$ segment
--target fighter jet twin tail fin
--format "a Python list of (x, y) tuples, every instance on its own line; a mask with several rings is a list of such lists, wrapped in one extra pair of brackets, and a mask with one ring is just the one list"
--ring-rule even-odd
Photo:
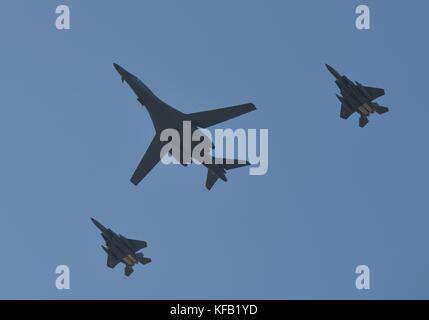
[(257, 109), (253, 103), (248, 103), (244, 104), (233, 106), (217, 109), (207, 111), (192, 113), (187, 115), (191, 121), (201, 128), (207, 128), (234, 118), (255, 110)]

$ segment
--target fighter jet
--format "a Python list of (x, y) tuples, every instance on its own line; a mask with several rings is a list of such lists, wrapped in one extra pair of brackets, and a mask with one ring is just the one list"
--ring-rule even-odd
[(111, 229), (106, 229), (103, 225), (93, 218), (90, 219), (101, 232), (101, 235), (105, 241), (106, 246), (102, 246), (103, 250), (107, 253), (107, 267), (114, 269), (119, 262), (125, 263), (125, 275), (130, 276), (134, 271), (132, 267), (138, 263), (147, 264), (151, 262), (151, 259), (144, 257), (142, 253), (136, 253), (148, 245), (145, 241), (129, 239), (119, 234), (114, 233)]
[(342, 104), (341, 106), (340, 117), (347, 120), (354, 112), (360, 113), (359, 126), (362, 128), (366, 126), (369, 122), (368, 117), (375, 112), (381, 115), (389, 111), (388, 107), (381, 106), (377, 103), (372, 101), (384, 95), (385, 93), (384, 89), (364, 86), (358, 82), (354, 83), (345, 76), (341, 76), (334, 68), (326, 64), (326, 66), (330, 73), (336, 78), (335, 82), (341, 91), (341, 95), (336, 95), (339, 100)]
[[(138, 100), (141, 105), (145, 106), (152, 120), (155, 130), (155, 135), (140, 163), (131, 178), (131, 182), (137, 186), (155, 166), (167, 153), (160, 154), (167, 142), (161, 141), (160, 136), (164, 129), (175, 129), (179, 132), (181, 140), (183, 140), (184, 124), (185, 121), (191, 124), (192, 136), (196, 130), (201, 136), (208, 137), (198, 128), (207, 128), (257, 109), (252, 103), (250, 103), (207, 111), (187, 114), (183, 113), (169, 105), (160, 99), (138, 78), (117, 64), (113, 64), (115, 68), (121, 77), (122, 81), (127, 83), (137, 96)], [(246, 161), (220, 159), (210, 158), (213, 160), (201, 163), (208, 169), (206, 181), (206, 187), (209, 191), (219, 178), (226, 182), (226, 170), (232, 169), (249, 165), (250, 163)], [(193, 159), (183, 156), (178, 157), (168, 151), (179, 163), (185, 166)], [(192, 151), (199, 142), (191, 141), (190, 146)], [(181, 155), (185, 154), (183, 151), (184, 142), (181, 145)]]

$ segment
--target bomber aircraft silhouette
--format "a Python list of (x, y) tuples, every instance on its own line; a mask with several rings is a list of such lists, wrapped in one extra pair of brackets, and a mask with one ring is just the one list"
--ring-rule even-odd
[[(176, 157), (171, 151), (161, 154), (167, 142), (161, 140), (161, 133), (166, 129), (176, 129), (180, 134), (181, 140), (183, 140), (184, 124), (186, 122), (190, 123), (192, 136), (196, 130), (202, 136), (206, 137), (199, 128), (207, 128), (247, 113), (256, 110), (255, 104), (250, 103), (218, 109), (188, 114), (183, 113), (172, 107), (160, 99), (138, 78), (117, 64), (113, 64), (118, 73), (120, 74), (122, 81), (127, 83), (137, 96), (139, 101), (148, 111), (154, 126), (156, 133), (145, 154), (131, 178), (131, 182), (137, 186), (145, 177), (168, 152), (181, 164), (185, 166), (190, 162), (191, 158), (187, 156)], [(226, 182), (226, 170), (232, 169), (249, 165), (250, 163), (246, 161), (219, 159), (210, 156), (212, 161), (201, 162), (208, 170), (206, 182), (206, 188), (210, 190), (219, 178)], [(181, 143), (181, 155), (191, 155), (193, 149), (199, 142), (193, 140), (190, 144), (190, 150), (184, 150), (185, 143)]]

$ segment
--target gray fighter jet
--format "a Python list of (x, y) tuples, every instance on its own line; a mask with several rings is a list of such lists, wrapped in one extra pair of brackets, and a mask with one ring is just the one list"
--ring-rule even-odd
[[(255, 110), (257, 108), (251, 103), (207, 111), (188, 114), (182, 113), (161, 100), (138, 78), (115, 63), (114, 67), (120, 75), (123, 83), (125, 81), (131, 88), (137, 96), (139, 101), (148, 111), (155, 129), (155, 136), (149, 146), (143, 158), (132, 176), (131, 181), (134, 185), (138, 185), (143, 179), (155, 166), (167, 152), (165, 154), (161, 154), (163, 147), (167, 142), (161, 141), (160, 136), (164, 129), (176, 129), (178, 133), (183, 133), (184, 121), (191, 122), (192, 136), (197, 130), (201, 135), (207, 137), (198, 128), (207, 128), (217, 124)], [(206, 182), (206, 188), (210, 190), (219, 178), (226, 182), (226, 170), (250, 165), (248, 161), (243, 161), (233, 160), (233, 164), (225, 159), (221, 159), (220, 163), (213, 157), (211, 163), (202, 163), (208, 170)], [(181, 155), (178, 160), (176, 155), (172, 154), (178, 162), (185, 166), (189, 163), (191, 159), (185, 155), (190, 153), (199, 142), (191, 141), (191, 151), (187, 153), (183, 152), (184, 143), (181, 143)], [(183, 134), (181, 134), (181, 140), (183, 140)]]
[(336, 95), (342, 104), (341, 106), (340, 117), (347, 120), (354, 112), (360, 113), (359, 126), (362, 128), (366, 126), (369, 121), (368, 118), (374, 111), (380, 115), (389, 111), (387, 107), (382, 106), (372, 101), (384, 95), (385, 93), (384, 89), (364, 86), (358, 82), (354, 83), (345, 76), (341, 76), (337, 71), (330, 66), (326, 64), (326, 66), (329, 71), (336, 79), (335, 81), (341, 92), (341, 95)]
[(106, 229), (103, 225), (93, 218), (91, 218), (92, 221), (101, 232), (102, 237), (105, 241), (107, 247), (102, 246), (103, 250), (107, 253), (107, 266), (110, 268), (114, 268), (117, 264), (121, 262), (125, 264), (125, 275), (130, 276), (134, 271), (132, 267), (138, 263), (145, 264), (150, 263), (152, 259), (144, 257), (142, 253), (136, 253), (147, 246), (146, 241), (128, 239), (122, 235), (114, 233), (111, 229)]

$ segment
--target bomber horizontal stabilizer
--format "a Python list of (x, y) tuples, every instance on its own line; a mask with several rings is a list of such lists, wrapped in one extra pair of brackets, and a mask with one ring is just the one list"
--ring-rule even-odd
[(208, 170), (206, 181), (206, 187), (208, 190), (212, 190), (211, 189), (218, 179), (218, 177), (214, 174), (213, 174), (211, 170)]
[[(229, 170), (246, 166), (250, 165), (249, 161), (244, 161), (234, 160), (234, 162), (230, 164), (226, 163), (229, 162), (233, 162), (228, 160), (224, 159), (220, 162), (219, 159), (214, 159), (212, 160), (216, 163), (220, 163), (218, 165), (222, 168), (226, 170)], [(206, 187), (209, 191), (217, 181), (220, 177), (218, 176), (210, 170), (208, 170), (206, 181)]]
[(223, 168), (227, 170), (229, 170), (246, 166), (250, 165), (251, 164), (247, 161), (244, 161), (234, 160), (234, 162), (230, 164), (227, 162), (232, 162), (224, 159), (223, 164), (219, 165)]

